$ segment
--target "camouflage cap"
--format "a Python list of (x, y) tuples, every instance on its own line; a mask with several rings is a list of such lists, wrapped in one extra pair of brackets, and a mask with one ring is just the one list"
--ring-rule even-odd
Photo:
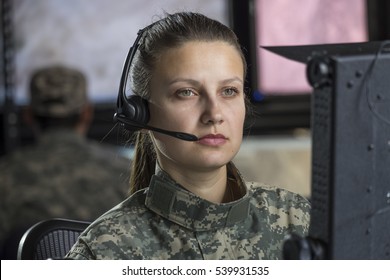
[(80, 71), (62, 66), (51, 66), (37, 70), (33, 74), (30, 83), (31, 105), (34, 114), (49, 117), (56, 117), (60, 118), (79, 113), (81, 107), (87, 103), (86, 77)]

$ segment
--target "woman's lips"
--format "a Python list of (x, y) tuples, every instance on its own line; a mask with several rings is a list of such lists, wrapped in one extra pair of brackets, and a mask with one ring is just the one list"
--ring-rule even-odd
[(222, 145), (226, 143), (227, 139), (224, 135), (220, 134), (209, 134), (204, 136), (203, 136), (197, 141), (201, 144), (211, 146), (218, 146)]

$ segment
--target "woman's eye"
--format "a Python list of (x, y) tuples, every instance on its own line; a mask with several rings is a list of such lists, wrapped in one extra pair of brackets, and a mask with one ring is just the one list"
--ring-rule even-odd
[(182, 97), (189, 97), (194, 95), (196, 94), (192, 91), (194, 90), (189, 89), (186, 89), (178, 91), (178, 93), (177, 94)]
[(223, 90), (223, 95), (229, 97), (231, 97), (236, 95), (240, 92), (235, 88), (228, 88)]

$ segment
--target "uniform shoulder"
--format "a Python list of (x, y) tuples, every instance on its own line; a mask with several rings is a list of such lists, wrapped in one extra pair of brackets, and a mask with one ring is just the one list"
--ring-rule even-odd
[(141, 190), (128, 198), (101, 216), (89, 225), (85, 231), (79, 236), (78, 240), (71, 250), (67, 253), (66, 259), (122, 259), (127, 257), (123, 255), (118, 255), (121, 247), (123, 250), (129, 246), (129, 240), (133, 240), (137, 238), (142, 241), (145, 237), (145, 233), (144, 229), (152, 218), (152, 212), (147, 209), (145, 205), (146, 192)]
[(251, 203), (255, 210), (253, 211), (260, 213), (268, 213), (269, 224), (270, 224), (272, 228), (287, 228), (292, 232), (294, 232), (299, 235), (304, 236), (308, 233), (310, 222), (310, 209), (311, 207), (308, 199), (301, 195), (279, 187), (262, 184), (252, 182), (247, 184), (248, 190), (251, 197)]
[(125, 200), (108, 211), (92, 222), (90, 226), (86, 229), (85, 233), (91, 232), (95, 232), (94, 234), (98, 233), (103, 228), (111, 231), (118, 227), (121, 227), (126, 224), (131, 225), (137, 220), (141, 220), (145, 219), (145, 215), (149, 215), (149, 210), (145, 207), (146, 190), (141, 190), (136, 193), (132, 195)]
[(251, 195), (254, 199), (262, 201), (266, 201), (267, 205), (271, 206), (275, 206), (279, 208), (288, 208), (295, 207), (303, 209), (305, 212), (309, 212), (310, 206), (308, 199), (300, 194), (293, 192), (281, 187), (255, 182), (246, 182), (247, 187)]

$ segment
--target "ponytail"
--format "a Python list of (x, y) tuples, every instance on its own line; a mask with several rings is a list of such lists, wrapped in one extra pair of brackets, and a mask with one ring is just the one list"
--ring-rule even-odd
[(130, 195), (141, 189), (148, 187), (152, 176), (155, 172), (156, 158), (156, 153), (152, 142), (149, 134), (144, 132), (138, 131), (135, 137), (135, 150), (134, 157), (132, 162), (130, 178), (130, 186), (129, 193)]

